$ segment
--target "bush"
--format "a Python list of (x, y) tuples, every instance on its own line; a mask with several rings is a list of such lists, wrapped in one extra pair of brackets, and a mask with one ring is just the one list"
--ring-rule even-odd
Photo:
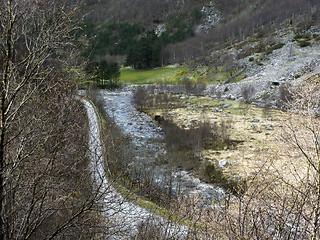
[(141, 110), (142, 110), (146, 103), (147, 97), (147, 93), (145, 87), (141, 86), (138, 86), (136, 90), (134, 91), (133, 95), (133, 99), (135, 106)]
[(227, 189), (233, 194), (237, 196), (238, 196), (244, 193), (246, 189), (246, 182), (244, 181), (238, 181), (231, 179), (230, 179), (225, 176), (220, 168), (216, 168), (214, 164), (207, 164), (205, 167), (204, 171), (205, 177), (206, 177), (208, 182), (220, 185), (222, 188)]
[(311, 42), (310, 42), (306, 40), (300, 40), (299, 42), (298, 40), (298, 45), (301, 47), (306, 47), (311, 45)]
[(196, 82), (198, 83), (193, 83), (191, 80), (187, 79), (183, 81), (184, 87), (185, 87), (185, 91), (187, 95), (192, 95), (199, 96), (203, 95), (203, 93), (206, 87), (204, 83), (200, 81)]
[(266, 49), (266, 47), (264, 43), (260, 42), (257, 46), (256, 48), (256, 52), (259, 53), (264, 52)]
[(310, 33), (306, 33), (302, 34), (303, 33), (297, 33), (294, 38), (294, 40), (304, 39), (307, 40), (311, 40), (311, 38), (312, 38)]
[(157, 226), (153, 220), (151, 219), (146, 219), (148, 220), (141, 221), (139, 225), (138, 226), (138, 233), (135, 237), (134, 239), (149, 240), (163, 239), (162, 238), (162, 231), (165, 231), (159, 227), (161, 226)]
[(284, 104), (292, 101), (293, 99), (293, 98), (292, 94), (290, 90), (290, 85), (286, 83), (282, 84), (279, 88), (279, 98), (281, 102), (281, 104)]
[(274, 45), (273, 49), (274, 47), (274, 50), (282, 48), (285, 44), (283, 43), (276, 43), (278, 44)]
[(285, 44), (283, 43), (276, 43), (278, 44), (274, 44), (267, 48), (265, 52), (267, 54), (271, 54), (273, 51), (274, 50), (282, 48)]
[(245, 85), (243, 86), (242, 86), (241, 90), (241, 94), (243, 98), (246, 103), (250, 103), (252, 96), (253, 98), (254, 90), (255, 90), (253, 86), (251, 85)]

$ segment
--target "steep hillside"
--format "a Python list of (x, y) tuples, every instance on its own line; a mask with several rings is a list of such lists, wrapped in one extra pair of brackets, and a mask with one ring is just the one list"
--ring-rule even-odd
[(141, 23), (145, 26), (150, 27), (154, 24), (165, 21), (173, 15), (184, 12), (191, 12), (195, 9), (200, 9), (211, 1), (208, 0), (203, 0), (199, 1), (195, 0), (172, 0), (168, 1), (158, 0), (152, 0), (148, 1), (140, 0), (136, 0), (132, 1), (128, 0), (119, 0), (115, 1), (111, 0), (86, 0), (86, 4), (85, 11), (89, 12), (86, 17), (86, 21), (101, 24), (101, 23), (120, 22), (137, 22)]
[(201, 65), (216, 70), (211, 75), (207, 74), (206, 81), (216, 79), (221, 82), (240, 71), (244, 65), (248, 65), (250, 69), (245, 72), (250, 76), (273, 57), (273, 51), (284, 47), (292, 52), (292, 47), (289, 42), (296, 43), (300, 48), (316, 46), (318, 41), (319, 12), (320, 2), (313, 0), (274, 0), (262, 1), (258, 0), (226, 1), (217, 0), (213, 1), (178, 0), (170, 1), (162, 1), (158, 0), (146, 1), (138, 0), (132, 1), (124, 0), (114, 1), (102, 0), (88, 1), (84, 8), (85, 22), (84, 31), (90, 43), (85, 55), (90, 57), (91, 61), (116, 61), (122, 65), (132, 66), (136, 68), (152, 68), (164, 65), (179, 63), (188, 63), (191, 68)]

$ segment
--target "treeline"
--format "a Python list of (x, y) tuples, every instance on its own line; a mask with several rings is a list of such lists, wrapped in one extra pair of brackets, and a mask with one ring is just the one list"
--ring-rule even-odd
[(103, 60), (104, 61), (96, 62), (89, 62), (86, 67), (85, 69), (87, 73), (91, 75), (94, 81), (95, 80), (96, 81), (96, 85), (101, 88), (115, 88), (119, 87), (120, 83), (119, 84), (120, 72), (120, 68), (117, 62), (112, 62), (108, 63), (107, 61)]
[(201, 9), (202, 7), (210, 2), (210, 0), (183, 0), (185, 1), (177, 0), (164, 1), (162, 0), (148, 0), (150, 1), (140, 0), (131, 1), (129, 0), (107, 1), (86, 0), (87, 5), (84, 10), (86, 14), (85, 19), (86, 22), (91, 22), (95, 24), (110, 22), (138, 22), (142, 24), (148, 28), (153, 24), (155, 20), (165, 21), (178, 13), (192, 13), (194, 9)]
[(84, 52), (83, 55), (88, 58), (90, 62), (98, 62), (102, 59), (113, 59), (112, 56), (125, 56), (125, 61), (119, 63), (139, 69), (150, 69), (162, 65), (163, 59), (160, 57), (162, 52), (166, 45), (181, 42), (193, 36), (194, 36), (193, 29), (194, 25), (201, 19), (201, 13), (199, 9), (195, 9), (190, 13), (182, 13), (174, 16), (169, 19), (165, 31), (161, 35), (157, 35), (152, 31), (148, 31), (140, 25), (135, 23), (131, 24), (126, 22), (120, 23), (113, 23), (99, 27), (89, 22), (84, 25), (81, 32), (77, 35), (81, 36), (85, 35), (89, 41), (89, 45)]
[[(208, 1), (197, 2), (193, 1), (186, 1), (182, 4), (177, 1), (164, 2), (152, 1), (142, 4), (139, 0), (129, 4), (124, 1), (117, 4), (106, 3), (96, 4), (100, 6), (111, 5), (119, 10), (119, 15), (113, 13), (113, 17), (118, 18), (111, 20), (115, 23), (98, 28), (98, 21), (88, 18), (83, 30), (89, 38), (89, 46), (86, 51), (86, 55), (93, 59), (100, 59), (106, 57), (114, 60), (113, 56), (125, 56), (120, 63), (131, 66), (137, 69), (146, 69), (168, 64), (186, 62), (205, 56), (214, 49), (224, 47), (224, 43), (231, 44), (250, 35), (255, 34), (262, 38), (279, 27), (285, 20), (289, 21), (297, 32), (303, 32), (307, 30), (313, 25), (319, 25), (319, 2), (314, 0), (282, 0), (278, 1), (272, 0), (265, 1), (255, 0), (243, 0), (239, 1), (233, 0), (225, 1), (219, 0), (214, 2), (215, 8), (221, 13), (220, 24), (208, 32), (195, 36), (193, 31), (196, 24), (200, 23), (202, 15), (200, 9), (208, 3)], [(166, 23), (166, 31), (159, 36), (147, 29), (161, 23)], [(121, 23), (121, 21), (135, 18), (128, 13), (135, 10), (138, 20), (141, 25), (137, 24)], [(152, 12), (155, 16), (146, 18), (155, 23), (147, 23), (140, 17)], [(144, 6), (138, 11), (134, 6)], [(121, 18), (122, 14), (126, 14), (126, 19)], [(177, 11), (177, 6), (181, 6), (181, 11)]]

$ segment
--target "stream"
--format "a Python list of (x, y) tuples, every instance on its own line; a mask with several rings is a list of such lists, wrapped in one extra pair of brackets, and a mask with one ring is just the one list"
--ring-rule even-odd
[[(171, 187), (173, 193), (181, 193), (187, 196), (195, 194), (199, 194), (207, 200), (219, 200), (225, 196), (225, 190), (212, 184), (205, 183), (195, 177), (189, 172), (179, 169), (172, 169), (165, 164), (161, 160), (166, 157), (164, 138), (164, 133), (161, 128), (151, 117), (144, 113), (137, 110), (133, 104), (132, 99), (132, 91), (123, 89), (125, 90), (110, 91), (108, 90), (99, 90), (99, 95), (103, 100), (103, 105), (104, 109), (108, 115), (130, 140), (132, 142), (134, 154), (134, 160), (130, 163), (151, 172), (155, 183), (163, 184), (161, 186), (167, 189)], [(170, 179), (171, 186), (162, 183), (170, 181), (162, 181), (165, 179)]]
[(108, 239), (131, 239), (137, 234), (142, 223), (147, 224), (148, 228), (154, 226), (158, 229), (161, 229), (161, 236), (164, 239), (169, 239), (173, 237), (176, 239), (182, 239), (188, 230), (183, 226), (178, 225), (166, 219), (164, 219), (147, 210), (136, 205), (117, 192), (117, 191), (108, 180), (105, 173), (105, 161), (108, 161), (104, 157), (104, 148), (100, 139), (100, 119), (92, 103), (84, 99), (81, 99), (87, 111), (89, 122), (89, 141), (90, 159), (91, 159), (89, 167), (92, 172), (92, 177), (95, 191), (97, 192), (97, 196), (100, 198), (101, 210), (105, 217), (105, 227), (104, 231), (108, 233)]

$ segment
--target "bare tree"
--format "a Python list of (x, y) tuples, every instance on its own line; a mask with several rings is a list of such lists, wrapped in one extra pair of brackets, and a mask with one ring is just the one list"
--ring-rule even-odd
[(90, 238), (97, 231), (88, 231), (100, 220), (91, 216), (92, 209), (98, 209), (95, 204), (97, 199), (101, 197), (101, 193), (90, 185), (90, 173), (85, 169), (88, 163), (87, 146), (87, 132), (80, 129), (87, 129), (84, 110), (73, 96), (76, 87), (68, 80), (70, 76), (63, 71), (67, 59), (72, 59), (72, 48), (70, 37), (75, 28), (72, 23), (72, 17), (76, 10), (74, 6), (69, 6), (58, 1), (37, 1), (9, 0), (0, 2), (0, 92), (1, 96), (0, 107), (0, 239), (51, 239), (59, 237), (77, 238), (83, 234)]
[(250, 103), (251, 100), (253, 96), (255, 90), (253, 86), (254, 85), (248, 84), (243, 86), (242, 86), (241, 90), (241, 94), (245, 102), (246, 103)]
[(287, 106), (285, 105), (289, 103), (289, 102), (293, 100), (293, 99), (292, 95), (290, 91), (290, 85), (287, 83), (283, 83), (285, 84), (281, 84), (279, 88), (279, 102), (280, 100), (279, 104), (282, 106)]
[(136, 90), (134, 91), (133, 98), (134, 103), (138, 109), (142, 110), (146, 103), (147, 99), (147, 95), (146, 88), (142, 86), (138, 86)]

